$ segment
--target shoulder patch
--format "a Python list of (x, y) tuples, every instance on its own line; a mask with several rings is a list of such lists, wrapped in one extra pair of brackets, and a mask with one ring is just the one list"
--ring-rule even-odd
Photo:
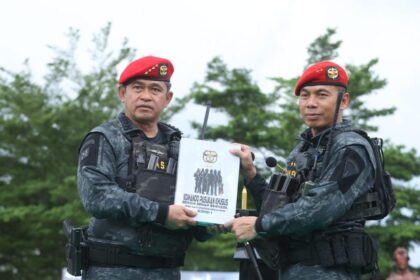
[(331, 180), (337, 181), (337, 182), (342, 193), (347, 192), (356, 180), (361, 173), (365, 167), (365, 163), (359, 154), (355, 150), (351, 148), (347, 148), (343, 156), (343, 160), (335, 169), (331, 177)]
[(96, 166), (97, 164), (99, 152), (100, 139), (101, 135), (100, 133), (91, 133), (85, 138), (79, 153), (79, 167), (82, 167), (87, 165)]

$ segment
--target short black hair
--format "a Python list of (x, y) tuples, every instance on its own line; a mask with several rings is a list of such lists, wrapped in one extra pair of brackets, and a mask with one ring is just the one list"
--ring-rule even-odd
[[(128, 80), (124, 83), (121, 85), (124, 89), (125, 88), (130, 84), (136, 80), (141, 79), (148, 80), (150, 79), (145, 79), (141, 77), (134, 77)], [(171, 82), (167, 81), (152, 80), (154, 81), (163, 82), (166, 86), (167, 87), (167, 91), (169, 92), (171, 87)]]
[(343, 93), (347, 92), (347, 88), (342, 86), (336, 86), (336, 87), (338, 91), (338, 92), (342, 92)]

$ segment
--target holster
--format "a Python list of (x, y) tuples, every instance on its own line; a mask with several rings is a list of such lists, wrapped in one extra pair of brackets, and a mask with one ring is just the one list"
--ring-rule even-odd
[[(83, 270), (87, 270), (89, 266), (117, 267), (122, 266), (134, 267), (150, 269), (157, 268), (174, 268), (184, 265), (184, 258), (187, 242), (182, 243), (183, 248), (177, 247), (170, 243), (171, 238), (162, 239), (160, 244), (156, 244), (148, 242), (147, 244), (154, 248), (153, 255), (142, 254), (142, 255), (132, 253), (129, 248), (116, 244), (105, 242), (93, 241), (88, 238), (85, 227), (81, 228), (74, 227), (70, 221), (66, 220), (64, 225), (66, 236), (70, 239), (66, 247), (67, 272), (74, 276), (81, 276)], [(169, 247), (172, 251), (171, 255), (166, 252), (157, 252), (155, 247), (162, 248)], [(181, 233), (178, 231), (173, 231), (174, 241)], [(187, 237), (183, 234), (184, 239)]]
[(74, 227), (70, 220), (66, 220), (63, 222), (64, 228), (64, 232), (68, 239), (68, 244), (67, 242), (66, 247), (65, 254), (66, 252), (67, 270), (69, 274), (76, 276), (80, 276), (82, 271), (87, 268), (87, 249), (85, 241), (86, 237), (86, 228)]

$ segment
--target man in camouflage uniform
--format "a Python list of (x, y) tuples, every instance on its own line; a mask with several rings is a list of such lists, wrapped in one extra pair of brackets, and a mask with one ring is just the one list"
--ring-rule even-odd
[[(364, 231), (364, 218), (351, 219), (345, 216), (355, 200), (363, 195), (373, 186), (375, 175), (375, 158), (371, 147), (367, 141), (357, 133), (351, 131), (343, 132), (351, 127), (350, 121), (343, 118), (342, 113), (349, 103), (350, 96), (347, 90), (348, 78), (344, 69), (333, 62), (325, 61), (310, 66), (299, 79), (295, 88), (295, 93), (298, 97), (301, 116), (308, 127), (300, 136), (299, 142), (287, 159), (287, 171), (284, 175), (296, 179), (302, 191), (291, 201), (283, 206), (258, 217), (242, 217), (231, 220), (225, 224), (236, 236), (239, 242), (249, 241), (256, 238), (281, 240), (280, 252), (283, 256), (280, 262), (281, 279), (359, 279), (366, 265), (375, 266), (376, 244)], [(261, 207), (263, 193), (267, 187), (267, 183), (257, 172), (253, 163), (249, 147), (243, 144), (240, 149), (231, 152), (241, 158), (241, 165), (248, 187), (256, 201), (257, 209)], [(345, 242), (349, 240), (356, 240), (352, 246)], [(351, 250), (355, 250), (356, 259), (350, 258), (353, 254)], [(332, 129), (335, 119), (337, 125)], [(367, 251), (370, 256), (362, 255)], [(364, 242), (368, 245), (360, 244)]]
[(176, 165), (181, 134), (179, 130), (169, 125), (159, 122), (159, 116), (172, 99), (173, 94), (170, 89), (170, 79), (174, 69), (170, 61), (163, 58), (148, 56), (134, 61), (127, 66), (120, 76), (118, 89), (119, 97), (124, 106), (124, 113), (120, 113), (118, 117), (93, 129), (84, 139), (80, 148), (78, 171), (78, 188), (83, 205), (92, 216), (88, 229), (88, 268), (83, 270), (82, 279), (180, 279), (179, 267), (183, 265), (185, 252), (193, 237), (201, 241), (209, 237), (208, 233), (197, 225), (193, 218), (197, 213), (182, 206), (173, 204), (175, 183)]

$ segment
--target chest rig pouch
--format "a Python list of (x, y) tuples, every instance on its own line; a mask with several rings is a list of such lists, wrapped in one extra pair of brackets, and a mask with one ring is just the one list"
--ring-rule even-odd
[[(124, 189), (129, 192), (136, 193), (143, 197), (161, 204), (170, 205), (174, 203), (174, 199), (176, 182), (176, 173), (179, 143), (178, 139), (165, 144), (157, 144), (144, 141), (139, 135), (132, 137), (132, 153), (130, 157), (128, 176), (129, 181), (125, 185)], [(143, 255), (156, 256), (172, 258), (184, 258), (185, 252), (192, 240), (192, 234), (191, 230), (170, 230), (158, 224), (152, 223), (144, 223), (138, 229), (138, 238), (141, 251)]]
[[(291, 201), (295, 195), (296, 192), (299, 185), (299, 182), (295, 177), (277, 174), (273, 174), (270, 180), (268, 187), (264, 190), (261, 208), (259, 214), (261, 216), (274, 210), (283, 207)], [(287, 248), (288, 238), (284, 236), (272, 237), (260, 239), (256, 239), (251, 242), (253, 244), (264, 263), (272, 269), (277, 270), (283, 267), (287, 262)]]
[(126, 186), (126, 191), (138, 193), (141, 196), (156, 202), (171, 205), (174, 201), (175, 187), (176, 183), (177, 151), (175, 155), (171, 147), (180, 142), (165, 145), (161, 144), (153, 144), (142, 140), (140, 136), (132, 137), (133, 148), (129, 165), (129, 176), (130, 181)]

